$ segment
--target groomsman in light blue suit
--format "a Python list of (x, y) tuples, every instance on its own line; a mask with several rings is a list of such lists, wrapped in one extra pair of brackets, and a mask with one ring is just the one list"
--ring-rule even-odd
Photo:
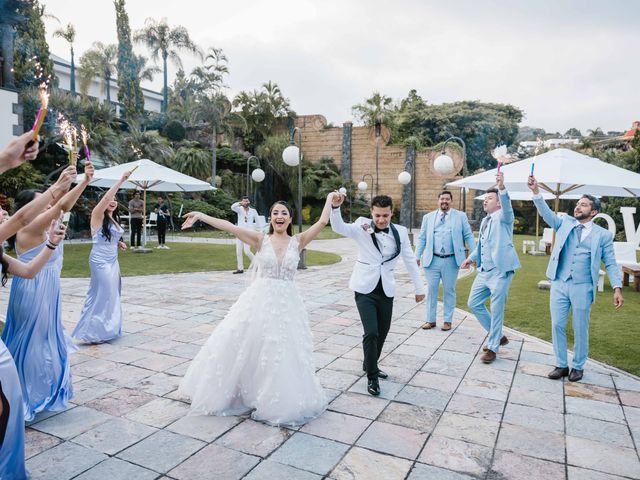
[[(556, 215), (548, 206), (540, 194), (538, 184), (534, 176), (529, 176), (528, 185), (532, 191), (534, 203), (538, 211), (548, 225), (556, 230), (555, 242), (546, 274), (551, 281), (550, 304), (553, 343), (557, 366), (547, 376), (553, 380), (568, 376), (570, 381), (579, 381), (583, 376), (584, 367), (588, 354), (588, 331), (591, 305), (595, 300), (601, 260), (603, 262), (614, 291), (614, 303), (616, 310), (624, 304), (621, 289), (622, 284), (613, 248), (613, 234), (592, 222), (601, 209), (600, 200), (590, 195), (584, 195), (578, 201), (574, 210), (574, 217)], [(574, 333), (574, 345), (573, 368), (569, 371), (567, 359), (567, 349), (566, 328), (570, 308), (572, 313), (572, 322)]]
[(442, 330), (451, 330), (453, 312), (456, 302), (456, 283), (460, 264), (466, 259), (465, 243), (470, 252), (476, 247), (472, 231), (465, 213), (451, 208), (453, 194), (449, 191), (443, 191), (439, 194), (438, 201), (439, 209), (424, 215), (419, 236), (416, 245), (416, 255), (418, 266), (423, 265), (428, 287), (428, 299), (426, 313), (426, 322), (421, 328), (430, 329), (436, 327), (436, 315), (439, 284), (442, 280), (444, 293), (444, 319)]
[[(508, 343), (507, 337), (502, 334), (504, 311), (509, 289), (515, 270), (521, 266), (513, 244), (513, 236), (514, 214), (509, 196), (504, 184), (504, 177), (502, 171), (496, 175), (496, 188), (487, 190), (483, 205), (486, 215), (480, 226), (480, 237), (476, 248), (460, 267), (467, 268), (474, 261), (478, 267), (478, 272), (469, 294), (468, 305), (482, 326), (489, 334), (488, 341), (481, 359), (484, 363), (493, 363), (500, 346)], [(486, 308), (485, 303), (489, 297), (491, 301), (491, 312)]]

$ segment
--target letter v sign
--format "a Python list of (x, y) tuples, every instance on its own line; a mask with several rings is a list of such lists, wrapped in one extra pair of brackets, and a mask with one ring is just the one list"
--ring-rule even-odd
[(634, 219), (634, 215), (636, 212), (636, 207), (620, 207), (620, 211), (622, 215), (623, 219), (625, 233), (627, 242), (631, 242), (635, 245), (636, 249), (640, 246), (640, 224), (636, 230)]

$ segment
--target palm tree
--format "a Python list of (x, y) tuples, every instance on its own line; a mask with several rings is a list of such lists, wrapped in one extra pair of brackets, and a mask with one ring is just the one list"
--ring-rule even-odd
[(111, 101), (110, 91), (111, 79), (116, 72), (117, 50), (117, 45), (113, 44), (106, 45), (101, 42), (93, 42), (93, 48), (87, 51), (81, 56), (80, 61), (79, 77), (80, 81), (80, 91), (86, 96), (90, 83), (96, 77), (100, 77), (102, 88), (106, 95), (106, 100), (110, 105)]
[(232, 105), (226, 96), (220, 94), (210, 97), (201, 97), (196, 108), (196, 113), (198, 118), (208, 124), (211, 129), (212, 135), (211, 145), (212, 149), (212, 186), (215, 187), (216, 168), (217, 159), (216, 155), (217, 143), (217, 137), (219, 133), (227, 134), (233, 137), (233, 127), (244, 129), (246, 126), (246, 122), (242, 116), (236, 112), (232, 112)]
[(145, 44), (151, 53), (151, 57), (155, 62), (162, 58), (163, 66), (163, 99), (162, 112), (166, 112), (168, 99), (168, 59), (171, 59), (175, 65), (182, 68), (182, 64), (179, 54), (179, 50), (185, 50), (202, 57), (201, 50), (191, 39), (186, 28), (182, 26), (177, 26), (173, 28), (169, 27), (166, 19), (156, 20), (148, 17), (145, 22), (145, 27), (137, 31), (134, 36), (134, 41)]
[(56, 30), (53, 34), (54, 37), (58, 37), (62, 38), (68, 42), (70, 47), (71, 66), (70, 67), (70, 90), (72, 94), (76, 94), (75, 78), (75, 74), (74, 51), (73, 44), (75, 40), (76, 31), (74, 26), (69, 22), (65, 28)]
[(136, 67), (137, 76), (141, 80), (152, 81), (155, 75), (161, 72), (161, 69), (155, 65), (151, 66), (147, 66), (147, 58), (142, 55), (135, 55)]
[(129, 130), (124, 136), (122, 143), (123, 157), (120, 161), (123, 163), (139, 159), (134, 152), (134, 146), (137, 151), (142, 152), (142, 158), (150, 159), (161, 164), (169, 164), (174, 154), (173, 150), (164, 138), (154, 131), (144, 131), (131, 124)]
[(206, 149), (201, 148), (199, 142), (187, 141), (183, 141), (178, 149), (172, 162), (172, 166), (181, 172), (188, 175), (204, 180), (211, 174), (210, 165), (210, 156)]
[(365, 99), (365, 103), (352, 106), (352, 112), (356, 118), (363, 122), (366, 126), (374, 128), (375, 136), (375, 145), (376, 153), (375, 157), (376, 185), (375, 191), (377, 195), (379, 184), (379, 164), (378, 159), (379, 145), (379, 141), (381, 134), (381, 125), (389, 126), (391, 124), (393, 112), (393, 100), (389, 97), (378, 92), (373, 92), (372, 97)]

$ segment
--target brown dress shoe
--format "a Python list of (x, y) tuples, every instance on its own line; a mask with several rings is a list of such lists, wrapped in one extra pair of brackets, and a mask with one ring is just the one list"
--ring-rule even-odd
[[(509, 341), (507, 337), (503, 335), (500, 341), (500, 346), (503, 346), (509, 343)], [(483, 346), (482, 350), (484, 351), (482, 352), (486, 352), (489, 350), (487, 346)]]
[(480, 358), (483, 363), (488, 364), (492, 363), (496, 358), (496, 353), (491, 350), (487, 350)]
[(447, 331), (451, 330), (452, 326), (453, 325), (449, 322), (445, 322), (441, 328), (442, 331)]
[(435, 328), (436, 326), (436, 324), (435, 323), (425, 322), (421, 327), (421, 328), (426, 330)]

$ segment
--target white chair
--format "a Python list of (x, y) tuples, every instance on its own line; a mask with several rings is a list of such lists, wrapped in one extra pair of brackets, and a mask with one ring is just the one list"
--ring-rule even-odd
[(157, 225), (157, 215), (155, 212), (151, 212), (149, 215), (148, 220), (146, 226), (148, 228), (155, 228)]
[(546, 250), (546, 246), (552, 244), (553, 240), (553, 229), (551, 228), (544, 228), (543, 230), (543, 234), (541, 239), (539, 242), (538, 249), (543, 252)]

